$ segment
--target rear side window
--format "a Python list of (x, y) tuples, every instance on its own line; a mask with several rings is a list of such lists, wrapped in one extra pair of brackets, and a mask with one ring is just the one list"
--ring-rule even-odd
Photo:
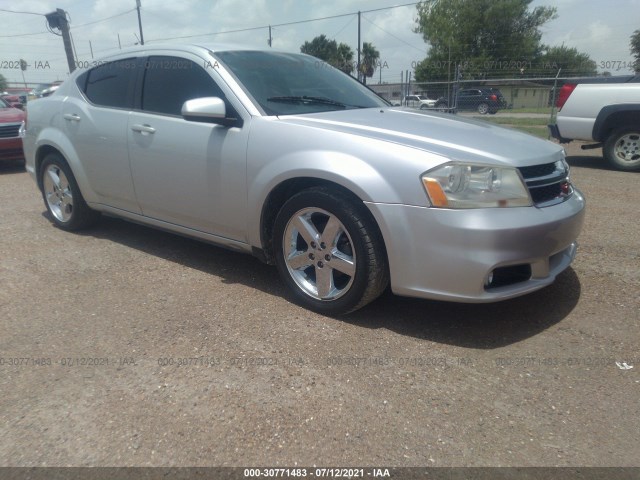
[(93, 69), (88, 72), (84, 92), (87, 98), (96, 105), (119, 108), (129, 108), (134, 79), (136, 62), (135, 59), (125, 59), (104, 64)]
[(218, 97), (224, 99), (224, 93), (212, 78), (202, 67), (187, 59), (177, 57), (161, 56), (150, 56), (145, 65), (145, 74), (142, 97), (142, 110), (150, 112), (180, 116), (183, 103), (187, 100), (204, 97)]

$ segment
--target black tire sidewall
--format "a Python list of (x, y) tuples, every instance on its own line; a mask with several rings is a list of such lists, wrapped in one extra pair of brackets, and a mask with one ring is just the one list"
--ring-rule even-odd
[[(370, 268), (365, 250), (365, 244), (354, 216), (362, 223), (369, 234), (372, 227), (367, 219), (355, 205), (341, 195), (333, 195), (322, 190), (311, 189), (301, 192), (290, 199), (285, 203), (276, 217), (273, 242), (277, 269), (298, 304), (322, 314), (338, 314), (347, 313), (359, 304), (367, 288)], [(294, 214), (305, 208), (320, 208), (336, 216), (345, 227), (352, 241), (352, 246), (356, 255), (356, 273), (349, 291), (338, 299), (329, 301), (316, 300), (305, 293), (294, 281), (287, 268), (282, 247), (284, 234), (288, 223)]]

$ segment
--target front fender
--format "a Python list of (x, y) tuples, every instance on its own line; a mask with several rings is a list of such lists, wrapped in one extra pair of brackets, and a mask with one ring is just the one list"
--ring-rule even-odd
[(327, 150), (307, 150), (288, 154), (264, 165), (256, 174), (249, 186), (248, 195), (248, 204), (256, 207), (250, 210), (249, 227), (249, 244), (256, 246), (261, 246), (261, 222), (262, 208), (271, 192), (284, 182), (294, 179), (303, 178), (311, 178), (330, 182), (338, 185), (358, 196), (361, 200), (370, 202), (377, 198), (385, 198), (390, 203), (400, 203), (401, 199), (394, 187), (384, 176), (371, 165), (359, 158), (342, 152)]

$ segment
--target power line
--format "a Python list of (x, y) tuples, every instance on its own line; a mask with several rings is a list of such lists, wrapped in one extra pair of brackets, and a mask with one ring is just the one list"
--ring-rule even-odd
[(355, 18), (355, 16), (352, 16), (342, 28), (336, 33), (330, 38), (332, 38), (334, 39), (352, 23)]
[(47, 31), (44, 31), (40, 32), (36, 32), (23, 34), (7, 35), (0, 35), (0, 38), (11, 38), (18, 37), (31, 36), (45, 34), (50, 32)]
[(131, 9), (102, 19), (74, 26), (72, 24), (72, 28), (76, 29), (90, 25), (91, 25), (105, 21), (121, 16), (125, 15), (132, 12), (136, 10), (136, 8)]
[(10, 13), (23, 14), (27, 14), (44, 16), (45, 14), (38, 13), (34, 12), (21, 11), (17, 11), (5, 9), (0, 9), (0, 11)]
[(383, 28), (374, 23), (363, 15), (362, 16), (363, 20), (364, 19), (372, 25), (387, 34), (408, 46), (417, 50), (424, 54), (426, 54), (426, 49), (422, 49), (411, 44), (402, 39), (395, 35), (389, 32)]
[[(348, 16), (357, 15), (359, 12), (351, 12), (353, 13), (348, 13), (329, 16), (275, 24), (252, 27), (241, 29), (217, 32), (206, 33), (182, 36), (159, 38), (146, 41), (161, 41), (183, 39), (207, 36), (212, 36), (229, 33), (236, 33), (257, 30), (272, 27), (280, 27), (326, 20), (345, 17)], [(416, 5), (419, 2), (410, 3), (380, 8), (360, 11), (360, 13), (366, 13), (392, 9), (397, 8)]]
[[(135, 8), (128, 10), (108, 17), (98, 20), (78, 25), (69, 25), (73, 28), (76, 29), (95, 24), (128, 14), (136, 10)], [(24, 34), (6, 35), (0, 35), (0, 38), (10, 38), (28, 36), (39, 35), (51, 32), (48, 28), (48, 31), (28, 33)], [(18, 13), (38, 15), (45, 15), (32, 12), (8, 11), (9, 10), (0, 9), (0, 11), (4, 11), (12, 13)]]

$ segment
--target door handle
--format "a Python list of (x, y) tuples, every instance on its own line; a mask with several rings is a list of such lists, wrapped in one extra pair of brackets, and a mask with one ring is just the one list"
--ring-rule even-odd
[(138, 132), (144, 134), (151, 134), (155, 133), (156, 129), (147, 124), (139, 125), (141, 124), (133, 124), (131, 128), (133, 131)]
[(64, 114), (63, 117), (65, 120), (70, 121), (74, 121), (79, 122), (81, 119), (79, 115), (75, 114)]

